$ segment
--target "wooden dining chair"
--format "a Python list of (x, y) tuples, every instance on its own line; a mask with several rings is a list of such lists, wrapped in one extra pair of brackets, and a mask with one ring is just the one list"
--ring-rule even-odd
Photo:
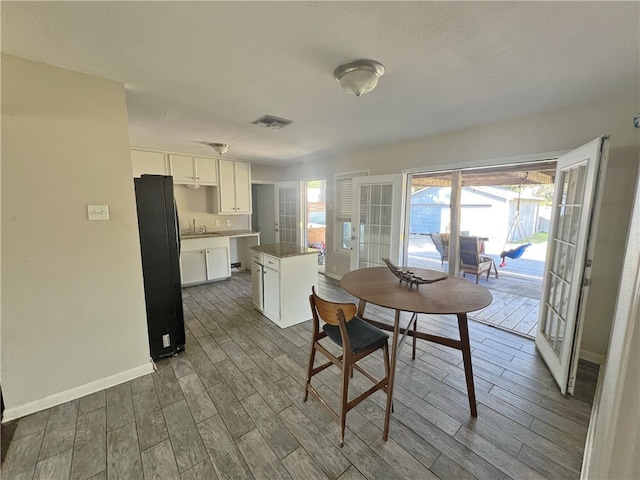
[[(309, 392), (327, 409), (340, 428), (339, 437), (340, 448), (344, 445), (344, 435), (346, 420), (346, 414), (368, 396), (381, 389), (387, 392), (389, 373), (388, 335), (380, 329), (357, 317), (355, 304), (330, 302), (319, 297), (313, 287), (309, 298), (311, 307), (313, 322), (313, 330), (304, 397), (306, 403)], [(311, 378), (332, 365), (336, 365), (341, 371), (342, 382), (340, 404), (340, 411), (336, 412), (311, 384)], [(379, 380), (364, 370), (356, 363), (379, 349), (383, 351), (385, 377)], [(353, 376), (354, 369), (373, 382), (373, 386), (352, 400), (348, 399), (349, 378)], [(319, 342), (327, 337), (342, 349), (342, 354), (336, 357)], [(322, 353), (330, 361), (314, 367), (316, 351)], [(320, 331), (320, 320), (326, 322)], [(389, 420), (385, 418), (385, 427)]]
[(476, 275), (476, 285), (478, 282), (479, 276), (486, 272), (487, 282), (492, 269), (498, 279), (498, 272), (494, 262), (490, 257), (480, 255), (480, 245), (478, 237), (472, 236), (459, 236), (460, 252), (460, 269), (465, 277), (466, 273)]

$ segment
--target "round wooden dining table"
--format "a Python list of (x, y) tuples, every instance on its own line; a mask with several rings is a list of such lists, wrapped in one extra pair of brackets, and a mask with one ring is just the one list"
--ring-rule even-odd
[[(382, 329), (393, 332), (385, 420), (383, 439), (387, 440), (392, 403), (394, 380), (398, 352), (407, 336), (425, 340), (461, 350), (468, 393), (471, 415), (476, 417), (477, 413), (467, 318), (467, 313), (481, 309), (492, 303), (492, 295), (486, 288), (469, 282), (462, 278), (450, 276), (443, 280), (416, 286), (401, 281), (385, 266), (366, 268), (352, 271), (344, 275), (341, 280), (342, 288), (359, 299), (357, 316)], [(425, 314), (456, 315), (460, 339), (437, 336), (417, 331), (415, 320), (420, 313)], [(394, 324), (392, 325), (365, 318), (365, 308), (368, 303), (395, 310)], [(419, 268), (409, 268), (413, 274), (425, 280), (435, 280), (443, 276), (443, 272)], [(414, 314), (405, 329), (400, 324), (400, 315), (403, 311)]]

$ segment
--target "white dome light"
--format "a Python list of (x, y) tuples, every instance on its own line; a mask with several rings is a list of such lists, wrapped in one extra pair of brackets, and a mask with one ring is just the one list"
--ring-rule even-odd
[(384, 66), (378, 62), (371, 60), (361, 59), (348, 62), (337, 67), (334, 72), (334, 76), (346, 92), (358, 96), (368, 93), (376, 87), (378, 80), (385, 72)]

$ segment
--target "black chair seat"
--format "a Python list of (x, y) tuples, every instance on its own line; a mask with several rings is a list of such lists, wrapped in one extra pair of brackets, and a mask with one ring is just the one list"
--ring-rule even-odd
[[(377, 348), (383, 345), (388, 338), (387, 334), (378, 328), (355, 316), (353, 319), (346, 323), (347, 331), (352, 349), (352, 353), (358, 353), (373, 348)], [(339, 327), (338, 325), (324, 324), (323, 329), (329, 338), (338, 345), (342, 347), (342, 340)]]

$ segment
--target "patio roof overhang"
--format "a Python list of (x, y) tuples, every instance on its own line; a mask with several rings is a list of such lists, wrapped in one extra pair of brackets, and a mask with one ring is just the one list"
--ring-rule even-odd
[[(556, 168), (556, 160), (539, 163), (477, 168), (462, 170), (462, 186), (489, 186), (553, 184), (555, 180)], [(442, 171), (433, 173), (417, 174), (412, 175), (412, 186), (452, 186), (452, 171)]]

